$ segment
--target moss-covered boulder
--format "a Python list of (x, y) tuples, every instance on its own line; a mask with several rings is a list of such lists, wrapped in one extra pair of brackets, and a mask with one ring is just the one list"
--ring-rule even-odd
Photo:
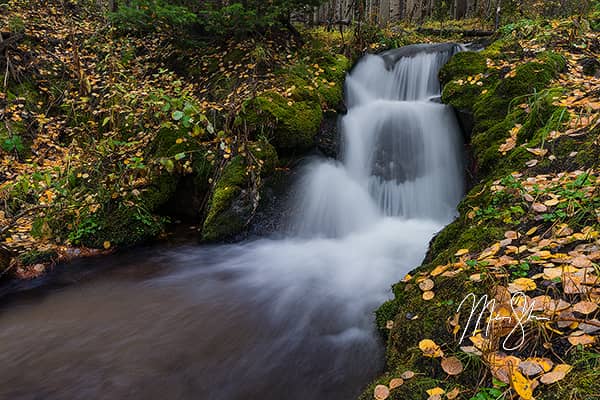
[(203, 225), (202, 234), (202, 239), (206, 241), (214, 241), (226, 238), (241, 232), (245, 225), (247, 224), (253, 210), (251, 195), (248, 189), (250, 183), (245, 160), (240, 156), (236, 156), (225, 165), (215, 185), (214, 190), (208, 205), (206, 218)]
[(458, 78), (476, 75), (485, 72), (487, 68), (486, 63), (486, 57), (480, 52), (460, 52), (453, 56), (451, 60), (441, 69), (439, 74), (441, 85), (445, 85), (453, 80)]
[(244, 124), (257, 135), (261, 134), (271, 138), (271, 142), (278, 152), (286, 154), (303, 152), (312, 147), (322, 119), (322, 113), (320, 104), (314, 101), (296, 101), (287, 99), (275, 92), (267, 92), (245, 103), (242, 118), (238, 120), (238, 124)]
[(235, 156), (224, 166), (218, 178), (208, 205), (206, 218), (203, 225), (202, 236), (203, 241), (214, 241), (226, 239), (242, 232), (251, 220), (260, 199), (260, 189), (262, 178), (267, 177), (273, 173), (278, 163), (277, 152), (271, 144), (264, 140), (247, 143), (248, 154), (246, 159), (241, 155)]

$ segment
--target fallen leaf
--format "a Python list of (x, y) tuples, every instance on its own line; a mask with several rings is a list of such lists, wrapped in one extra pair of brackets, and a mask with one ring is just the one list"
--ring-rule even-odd
[(391, 380), (389, 384), (389, 389), (392, 390), (402, 385), (403, 385), (404, 382), (402, 378), (395, 378)]
[(459, 257), (465, 255), (469, 253), (469, 249), (462, 249), (458, 250), (455, 254), (455, 256)]
[(433, 388), (425, 391), (430, 396), (441, 395), (445, 393), (445, 392), (442, 388), (438, 387)]
[(390, 394), (389, 388), (387, 386), (383, 385), (377, 385), (374, 390), (374, 398), (377, 400), (384, 400), (388, 398)]
[(426, 279), (419, 283), (419, 288), (423, 291), (430, 291), (434, 286), (434, 282), (430, 279)]
[(533, 396), (533, 390), (531, 381), (518, 371), (517, 367), (513, 367), (510, 371), (510, 382), (511, 386), (523, 400), (531, 400)]
[(461, 362), (458, 358), (454, 357), (450, 357), (448, 358), (444, 358), (441, 363), (441, 366), (444, 371), (449, 375), (459, 375), (463, 370), (463, 366)]
[(537, 156), (541, 156), (542, 157), (547, 154), (548, 150), (547, 149), (535, 148), (527, 148), (527, 151)]
[(422, 351), (424, 356), (433, 358), (442, 357), (444, 354), (440, 347), (432, 340), (428, 339), (424, 339), (419, 342), (419, 347)]
[(576, 336), (574, 335), (569, 336), (568, 341), (574, 346), (580, 345), (585, 346), (591, 345), (595, 343), (596, 341), (596, 337), (586, 334), (581, 334)]
[(529, 278), (519, 278), (508, 284), (508, 289), (511, 293), (520, 292), (518, 291), (525, 292), (535, 290), (537, 287), (536, 282)]
[(431, 271), (431, 276), (437, 276), (441, 274), (449, 268), (449, 266), (447, 265), (439, 265), (441, 266), (437, 266), (434, 270)]
[(415, 374), (413, 371), (407, 370), (409, 371), (406, 371), (401, 374), (401, 378), (405, 380), (407, 380), (412, 378), (416, 375)]
[(534, 211), (539, 212), (545, 212), (547, 211), (547, 207), (544, 204), (540, 203), (533, 203), (532, 208)]
[(572, 368), (570, 365), (564, 364), (560, 364), (555, 367), (553, 371), (545, 374), (540, 377), (540, 382), (547, 385), (557, 382), (563, 379)]
[(456, 399), (460, 393), (460, 391), (458, 387), (456, 387), (445, 395), (450, 400)]
[(425, 291), (427, 292), (423, 292), (422, 296), (423, 300), (427, 301), (431, 300), (435, 297), (435, 293), (432, 291)]
[(586, 315), (587, 315), (592, 313), (598, 309), (598, 304), (588, 301), (581, 301), (573, 306), (573, 311)]

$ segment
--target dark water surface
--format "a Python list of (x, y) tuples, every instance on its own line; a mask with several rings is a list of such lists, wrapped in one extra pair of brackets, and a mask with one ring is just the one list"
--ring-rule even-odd
[(54, 274), (44, 288), (11, 297), (0, 311), (0, 399), (282, 399), (349, 399), (357, 395), (362, 387), (381, 367), (382, 350), (371, 329), (371, 315), (358, 316), (358, 323), (350, 320), (344, 299), (322, 297), (328, 290), (322, 283), (303, 280), (299, 286), (286, 286), (293, 277), (272, 276), (279, 284), (262, 286), (260, 274), (273, 274), (273, 270), (258, 272), (256, 264), (247, 270), (239, 266), (269, 241), (241, 245), (213, 247), (183, 246), (160, 249), (141, 249), (101, 259), (79, 261)]

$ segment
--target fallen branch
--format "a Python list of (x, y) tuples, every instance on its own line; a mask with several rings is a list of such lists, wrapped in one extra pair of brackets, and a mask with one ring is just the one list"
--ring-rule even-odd
[(417, 32), (428, 35), (441, 35), (439, 36), (448, 35), (460, 35), (464, 37), (482, 37), (493, 36), (495, 33), (495, 31), (478, 30), (470, 30), (448, 29), (424, 28), (420, 27), (421, 28), (417, 28)]

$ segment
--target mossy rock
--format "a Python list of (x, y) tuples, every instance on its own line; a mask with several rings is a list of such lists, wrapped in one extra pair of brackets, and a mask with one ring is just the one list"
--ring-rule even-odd
[(203, 225), (202, 238), (205, 241), (215, 241), (225, 239), (241, 232), (246, 225), (250, 217), (253, 210), (252, 198), (250, 198), (248, 188), (250, 183), (246, 170), (246, 164), (244, 159), (240, 156), (235, 156), (223, 169), (221, 175), (215, 185), (213, 193), (208, 206), (208, 213)]
[(479, 52), (459, 52), (453, 56), (449, 62), (441, 69), (439, 75), (442, 85), (445, 85), (451, 81), (461, 78), (476, 75), (485, 72), (487, 68), (486, 61), (486, 57)]
[(450, 105), (459, 110), (467, 110), (472, 109), (477, 99), (485, 89), (479, 86), (470, 84), (460, 84), (456, 81), (449, 81), (444, 87), (442, 94), (442, 102)]
[(245, 103), (242, 118), (237, 120), (238, 124), (246, 123), (247, 127), (257, 134), (261, 133), (272, 137), (271, 142), (279, 153), (294, 153), (303, 152), (314, 146), (314, 139), (319, 129), (322, 118), (321, 106), (317, 102), (311, 101), (291, 101), (274, 92), (268, 92)]
[[(294, 87), (291, 98), (296, 101), (312, 101), (317, 102), (325, 108), (334, 109), (339, 109), (343, 101), (343, 85), (346, 72), (351, 66), (350, 61), (343, 55), (322, 54), (309, 60), (314, 60), (314, 64), (299, 63), (293, 66), (277, 72), (284, 77), (286, 84), (288, 88)], [(313, 69), (316, 64), (322, 71), (317, 77), (308, 69)]]
[(258, 140), (260, 141), (250, 142), (248, 145), (249, 149), (253, 156), (260, 165), (261, 175), (263, 176), (267, 176), (274, 172), (275, 169), (278, 164), (278, 156), (275, 148), (269, 143), (265, 140)]

